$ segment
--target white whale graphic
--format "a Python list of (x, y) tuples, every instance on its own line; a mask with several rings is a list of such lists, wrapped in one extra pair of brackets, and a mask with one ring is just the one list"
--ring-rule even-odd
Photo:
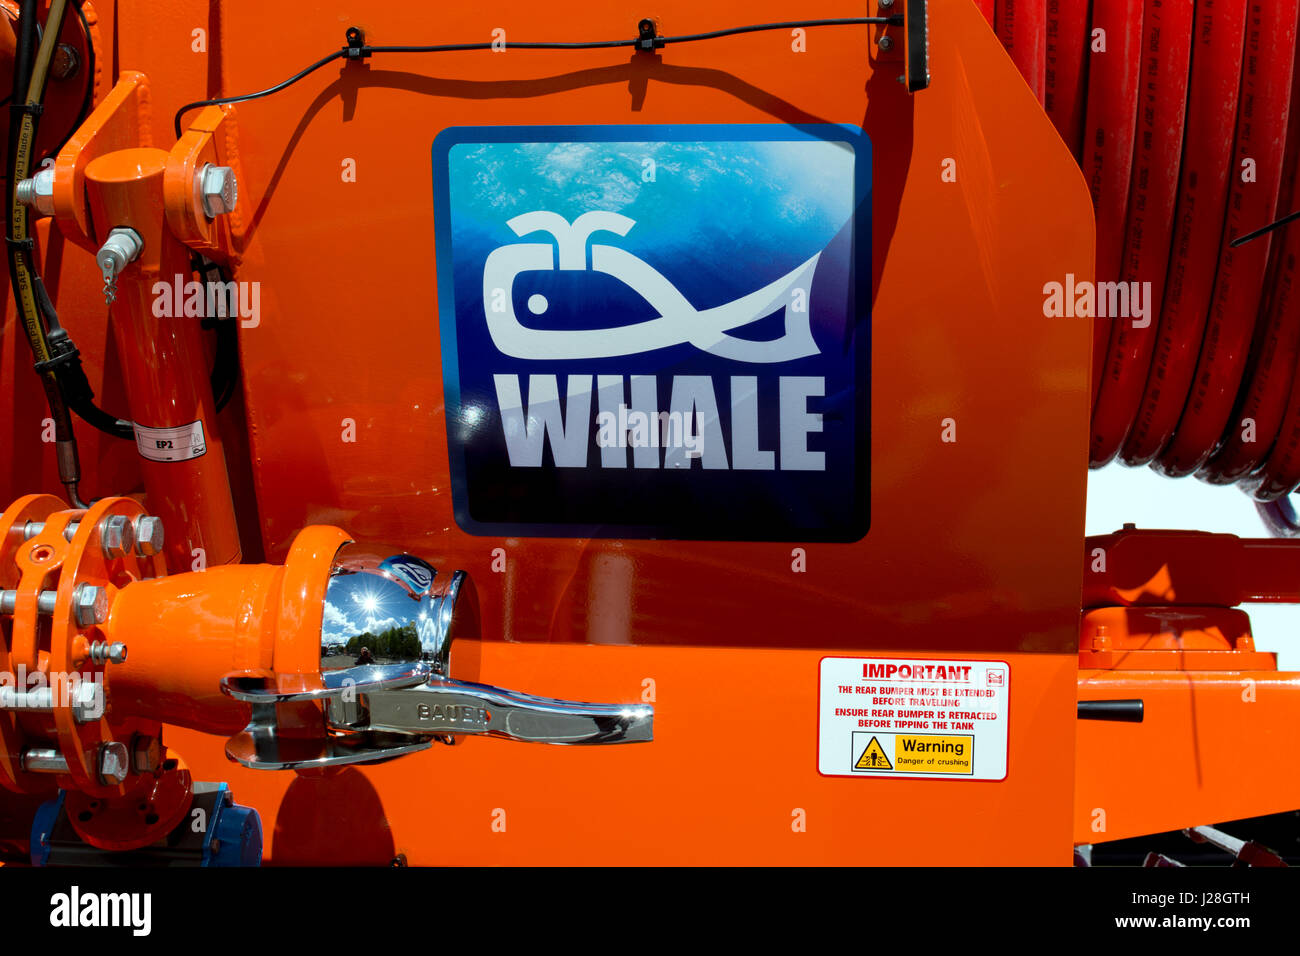
[[(540, 210), (515, 216), (506, 223), (520, 238), (539, 231), (555, 237), (555, 243), (517, 243), (500, 246), (488, 255), (483, 272), (483, 301), (489, 332), (497, 349), (512, 357), (526, 359), (593, 359), (636, 354), (685, 343), (718, 357), (746, 363), (777, 363), (819, 354), (809, 326), (810, 285), (820, 253), (768, 285), (723, 305), (698, 311), (674, 285), (648, 263), (616, 246), (591, 244), (591, 270), (612, 275), (639, 294), (659, 312), (658, 317), (629, 325), (589, 330), (553, 330), (530, 328), (520, 323), (513, 309), (513, 281), (523, 272), (555, 269), (557, 251), (559, 270), (586, 271), (587, 238), (594, 232), (603, 231), (625, 237), (636, 221), (609, 211), (589, 211), (570, 223), (557, 213)], [(785, 334), (771, 341), (749, 341), (726, 334), (776, 312), (784, 309)], [(549, 305), (541, 295), (529, 299), (530, 310), (541, 315)]]

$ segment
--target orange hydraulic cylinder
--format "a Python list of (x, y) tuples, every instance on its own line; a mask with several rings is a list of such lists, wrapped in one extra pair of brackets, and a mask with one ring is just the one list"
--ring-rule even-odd
[(234, 507), (198, 319), (184, 314), (183, 304), (176, 295), (158, 296), (154, 288), (161, 282), (170, 292), (190, 279), (189, 251), (166, 230), (163, 190), (167, 153), (158, 149), (136, 148), (109, 153), (92, 161), (85, 170), (86, 189), (98, 240), (103, 241), (115, 227), (133, 228), (143, 242), (141, 254), (117, 276), (116, 297), (112, 307), (117, 347), (127, 389), (150, 511), (164, 520), (168, 569), (179, 571), (239, 562), (241, 555)]

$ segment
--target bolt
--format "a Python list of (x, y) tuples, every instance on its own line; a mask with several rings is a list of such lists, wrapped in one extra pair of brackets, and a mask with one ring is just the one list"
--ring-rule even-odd
[(15, 196), (18, 201), (32, 208), (40, 216), (52, 216), (54, 212), (53, 199), (54, 167), (47, 167), (35, 173), (32, 177), (20, 181), (15, 188)]
[(70, 697), (70, 704), (75, 721), (82, 724), (91, 723), (99, 719), (104, 713), (103, 685), (100, 681), (82, 679), (73, 686)]
[(161, 744), (159, 738), (145, 735), (136, 735), (132, 744), (132, 765), (135, 772), (142, 774), (151, 773), (155, 771), (161, 763)]
[(136, 518), (134, 528), (136, 553), (142, 557), (148, 557), (160, 553), (164, 542), (164, 532), (162, 520), (155, 516), (143, 515)]
[(45, 773), (66, 774), (69, 770), (66, 759), (55, 748), (30, 748), (23, 751), (20, 757), (20, 765), (23, 770), (30, 773)]
[(218, 215), (232, 212), (237, 204), (237, 182), (232, 168), (227, 166), (217, 166), (207, 163), (200, 171), (198, 179), (200, 196), (204, 211), (208, 218), (214, 218)]
[(106, 588), (99, 586), (82, 583), (77, 585), (73, 598), (74, 612), (77, 624), (84, 628), (104, 623), (108, 615), (108, 596)]
[(887, 52), (892, 49), (893, 43), (891, 37), (887, 36), (881, 36), (878, 41), (878, 46), (881, 51)]
[(128, 651), (127, 645), (121, 642), (93, 641), (89, 647), (89, 656), (91, 661), (98, 664), (110, 663), (119, 664), (126, 662)]
[(61, 81), (66, 80), (76, 75), (80, 66), (80, 57), (76, 49), (68, 44), (59, 44), (53, 56), (50, 68), (50, 74), (54, 80)]
[(878, 4), (879, 8), (883, 9), (887, 9), (893, 6), (894, 0), (879, 0)]
[(104, 744), (99, 748), (98, 759), (98, 771), (101, 782), (105, 785), (114, 786), (123, 783), (130, 771), (129, 754), (126, 746), (119, 742), (109, 742)]
[[(59, 594), (56, 590), (44, 590), (38, 593), (37, 612), (44, 615), (53, 615)], [(0, 614), (14, 614), (16, 607), (16, 600), (17, 592), (13, 590), (1, 590), (0, 595)]]
[(135, 544), (135, 528), (130, 519), (121, 515), (113, 515), (106, 518), (101, 528), (101, 545), (105, 556), (109, 558), (122, 558), (131, 551)]
[[(23, 534), (24, 540), (29, 540), (41, 534), (44, 530), (45, 525), (44, 522), (39, 522), (27, 521), (24, 525), (24, 529)], [(66, 540), (71, 541), (75, 534), (79, 526), (79, 521), (70, 521), (64, 528), (63, 535)]]

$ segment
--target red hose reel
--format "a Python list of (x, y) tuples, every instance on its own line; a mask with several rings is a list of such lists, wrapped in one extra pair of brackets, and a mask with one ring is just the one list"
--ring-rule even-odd
[[(1232, 240), (1279, 218), (1300, 204), (1300, 108), (1300, 71), (1295, 70), (1300, 0), (1219, 0), (1197, 3), (1141, 0), (998, 0), (992, 20), (1017, 65), (1034, 68), (1026, 79), (1089, 177), (1098, 219), (1097, 282), (1150, 282), (1149, 323), (1121, 317), (1096, 320), (1091, 465), (1099, 468), (1117, 458), (1130, 466), (1146, 464), (1171, 477), (1193, 474), (1215, 484), (1237, 483), (1261, 502), (1277, 501), (1300, 487), (1300, 298), (1295, 289), (1300, 226), (1288, 227), (1233, 248)], [(1015, 21), (1046, 24), (1046, 82), (1035, 55), (1043, 37), (997, 27), (1015, 9)]]

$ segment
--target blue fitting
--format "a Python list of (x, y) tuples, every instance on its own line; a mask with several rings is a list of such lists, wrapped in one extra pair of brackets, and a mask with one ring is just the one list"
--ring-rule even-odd
[(209, 822), (201, 866), (208, 867), (256, 867), (262, 865), (263, 833), (259, 814), (255, 809), (235, 804), (226, 784), (221, 786), (221, 798), (217, 804), (215, 819)]
[(41, 805), (34, 815), (30, 840), (30, 855), (33, 866), (46, 866), (51, 850), (50, 835), (62, 809), (66, 791), (60, 790), (56, 798)]

